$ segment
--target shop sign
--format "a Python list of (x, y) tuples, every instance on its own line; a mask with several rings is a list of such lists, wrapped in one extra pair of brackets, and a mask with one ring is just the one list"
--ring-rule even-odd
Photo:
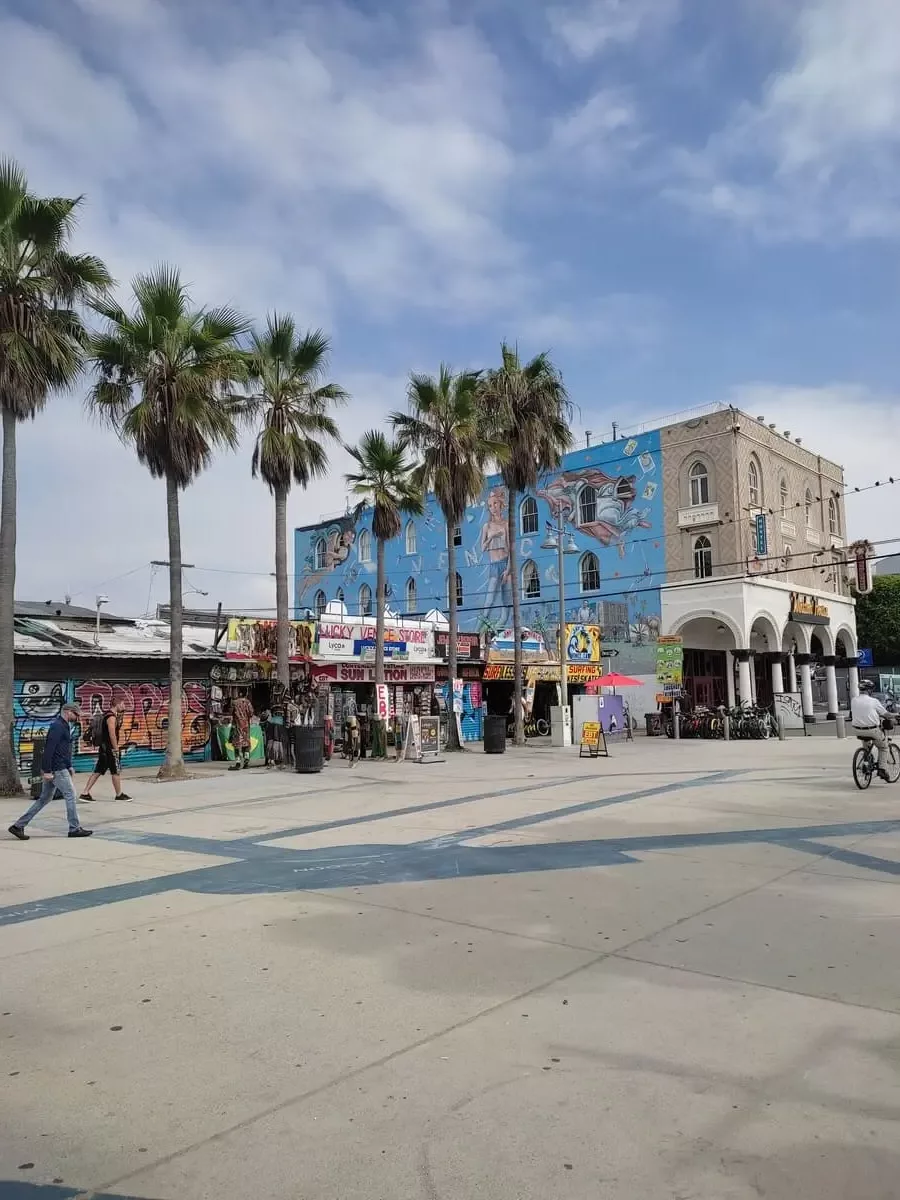
[(656, 652), (656, 674), (657, 682), (667, 694), (680, 694), (683, 683), (683, 648), (681, 636), (660, 636), (657, 641)]
[[(459, 633), (457, 637), (457, 656), (458, 660), (476, 661), (481, 659), (481, 643), (479, 634)], [(435, 631), (435, 656), (445, 660), (449, 658), (449, 631)]]
[[(267, 660), (275, 660), (277, 656), (277, 621), (245, 619), (230, 619), (227, 628), (225, 657), (232, 658)], [(290, 621), (289, 626), (289, 657), (295, 660), (307, 658), (311, 655), (315, 638), (315, 625), (311, 622)]]
[(601, 628), (597, 625), (578, 624), (566, 624), (566, 656), (569, 663), (598, 663), (601, 658)]
[(757, 555), (764, 558), (768, 555), (767, 523), (766, 515), (760, 512), (755, 517), (756, 540), (757, 546)]
[[(366, 684), (375, 682), (375, 669), (372, 665), (352, 663), (321, 664), (312, 668), (312, 673), (315, 678), (332, 680), (338, 683), (359, 683)], [(435, 678), (435, 669), (433, 665), (385, 663), (384, 674), (386, 683), (392, 684), (405, 683), (415, 684), (424, 683), (433, 683)]]
[(873, 589), (873, 583), (870, 565), (870, 559), (873, 552), (873, 545), (867, 541), (857, 541), (851, 545), (850, 550), (854, 557), (855, 575), (855, 585), (857, 592), (861, 595), (869, 594)]
[(795, 593), (791, 593), (790, 602), (789, 621), (801, 624), (824, 625), (830, 624), (828, 607), (812, 596)]
[(376, 717), (378, 720), (387, 721), (391, 715), (390, 706), (389, 691), (388, 687), (385, 683), (384, 685), (376, 685)]
[[(326, 658), (358, 658), (357, 643), (376, 643), (376, 626), (372, 624), (354, 624), (339, 622), (320, 621), (318, 628), (318, 656)], [(409, 659), (427, 659), (431, 657), (430, 631), (425, 629), (411, 629), (387, 626), (384, 635), (386, 657), (397, 657), (396, 653), (387, 647), (403, 646)]]
[[(567, 666), (567, 680), (572, 683), (584, 683), (596, 679), (602, 678), (602, 667), (599, 663), (595, 664), (591, 663), (570, 663)], [(558, 669), (554, 678), (558, 678), (559, 673)]]
[[(386, 660), (399, 661), (406, 661), (409, 657), (406, 642), (398, 642), (384, 641), (384, 656)], [(354, 655), (364, 661), (374, 661), (376, 657), (376, 640), (354, 641)]]
[[(495, 636), (490, 645), (487, 656), (489, 663), (510, 662), (514, 659), (515, 647), (515, 636), (513, 628), (508, 628)], [(546, 661), (549, 657), (543, 637), (540, 633), (525, 628), (520, 642), (523, 661)]]
[(484, 671), (483, 678), (485, 682), (494, 681), (506, 681), (510, 682), (514, 681), (514, 667), (512, 664), (500, 663), (491, 663), (489, 662)]
[[(459, 676), (466, 681), (482, 681), (482, 668), (480, 664), (475, 664), (459, 663), (457, 668)], [(449, 680), (449, 667), (445, 664), (438, 664), (436, 667), (436, 679), (439, 681), (445, 681)]]

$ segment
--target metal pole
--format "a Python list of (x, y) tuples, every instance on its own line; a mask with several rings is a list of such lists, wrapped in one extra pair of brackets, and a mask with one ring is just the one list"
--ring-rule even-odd
[(557, 538), (558, 542), (559, 605), (559, 641), (560, 663), (560, 703), (563, 711), (567, 710), (568, 706), (567, 675), (565, 632), (564, 558), (562, 509), (558, 516)]
[(101, 606), (98, 600), (96, 607), (96, 617), (94, 641), (95, 646), (99, 647), (100, 643), (100, 616)]

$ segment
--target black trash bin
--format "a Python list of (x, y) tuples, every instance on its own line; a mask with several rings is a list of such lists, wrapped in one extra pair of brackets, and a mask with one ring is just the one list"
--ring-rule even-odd
[(323, 726), (295, 726), (294, 756), (296, 773), (318, 773), (323, 769), (325, 732)]
[(491, 754), (500, 754), (505, 752), (506, 748), (507, 716), (487, 715), (484, 720), (484, 752)]

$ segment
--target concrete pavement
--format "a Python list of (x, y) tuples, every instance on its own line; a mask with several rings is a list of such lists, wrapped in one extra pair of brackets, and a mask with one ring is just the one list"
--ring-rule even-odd
[[(433, 765), (332, 763), (318, 778), (255, 770), (170, 785), (134, 783), (135, 803), (81, 805), (94, 838), (69, 842), (61, 807), (44, 811), (28, 844), (0, 841), (0, 1199), (105, 1195), (165, 1199), (524, 1200), (752, 1200), (895, 1200), (900, 1184), (900, 784), (857, 793), (849, 774), (853, 742), (681, 743), (642, 739), (602, 761), (535, 747), (497, 757), (470, 752)], [(25, 805), (0, 800), (3, 830)]]

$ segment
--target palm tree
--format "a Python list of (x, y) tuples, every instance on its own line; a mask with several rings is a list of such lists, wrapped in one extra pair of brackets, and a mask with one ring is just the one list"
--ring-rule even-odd
[(371, 430), (363, 434), (358, 447), (345, 447), (360, 469), (356, 472), (346, 474), (345, 479), (350, 491), (361, 500), (360, 508), (371, 508), (373, 512), (372, 530), (376, 539), (376, 648), (375, 675), (376, 685), (384, 683), (385, 589), (385, 545), (400, 535), (403, 515), (420, 515), (424, 510), (422, 491), (414, 476), (414, 464), (408, 460), (405, 449), (398, 441), (389, 441), (381, 431)]
[[(491, 460), (505, 461), (507, 448), (489, 434), (483, 414), (479, 372), (466, 371), (456, 374), (443, 363), (437, 377), (415, 374), (411, 376), (408, 389), (409, 413), (392, 413), (391, 419), (402, 446), (411, 447), (421, 464), (416, 470), (416, 481), (421, 490), (433, 492), (442, 511), (446, 525), (448, 565), (449, 641), (448, 663), (451, 686), (457, 672), (458, 603), (457, 599), (455, 529), (462, 520), (467, 507), (478, 499), (482, 491), (486, 464)], [(456, 724), (451, 718), (449, 729), (449, 747), (459, 748)]]
[(107, 323), (107, 329), (90, 340), (97, 380), (88, 399), (93, 410), (114, 427), (154, 478), (166, 480), (170, 599), (170, 687), (166, 757), (158, 775), (161, 779), (185, 777), (182, 740), (182, 569), (179, 494), (210, 464), (215, 447), (233, 448), (237, 445), (235, 384), (246, 379), (246, 360), (236, 341), (248, 328), (248, 322), (229, 307), (197, 311), (175, 267), (161, 265), (149, 274), (136, 276), (132, 284), (134, 302), (130, 314), (113, 302), (94, 306)]
[[(488, 372), (482, 383), (485, 411), (492, 435), (510, 448), (508, 458), (499, 467), (508, 492), (508, 533), (514, 633), (514, 704), (516, 745), (524, 745), (523, 685), (521, 596), (518, 562), (518, 498), (521, 493), (535, 487), (540, 476), (560, 463), (562, 456), (572, 445), (570, 425), (572, 406), (560, 374), (545, 351), (523, 364), (517, 348), (501, 343), (501, 366)], [(564, 630), (559, 632), (561, 652), (564, 645)]]
[(260, 422), (252, 458), (252, 476), (261, 476), (275, 498), (275, 556), (277, 627), (277, 680), (287, 688), (289, 684), (289, 591), (288, 587), (287, 500), (293, 482), (305, 489), (313, 479), (326, 475), (329, 460), (323, 442), (340, 438), (338, 427), (328, 408), (346, 402), (347, 394), (336, 384), (323, 382), (330, 346), (328, 338), (320, 329), (299, 334), (291, 315), (269, 315), (264, 334), (254, 333), (248, 357), (250, 395), (248, 409)]
[(0, 405), (3, 434), (2, 469), (2, 514), (0, 518), (0, 795), (16, 795), (22, 790), (12, 742), (14, 677), (14, 624), (17, 503), (16, 440), (18, 423), (37, 416), (53, 390), (72, 386), (82, 367), (87, 335), (77, 308), (101, 296), (112, 283), (104, 264), (94, 256), (73, 254), (68, 248), (81, 199), (39, 198), (30, 193), (23, 172), (10, 160), (0, 160)]

